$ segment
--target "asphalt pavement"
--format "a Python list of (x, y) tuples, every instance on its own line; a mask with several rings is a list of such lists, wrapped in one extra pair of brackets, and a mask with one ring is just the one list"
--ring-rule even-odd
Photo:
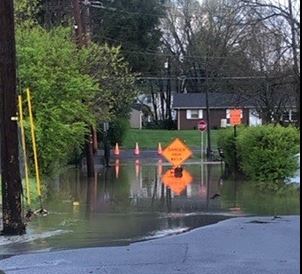
[(50, 273), (71, 274), (95, 274), (99, 273), (110, 274), (135, 274), (221, 274), (300, 274), (300, 216), (282, 216), (281, 218), (267, 217), (243, 217), (230, 219), (211, 226), (204, 227), (182, 234), (150, 241), (135, 243), (128, 246), (95, 248), (38, 253), (11, 257), (0, 261), (0, 269), (7, 274), (46, 274)]

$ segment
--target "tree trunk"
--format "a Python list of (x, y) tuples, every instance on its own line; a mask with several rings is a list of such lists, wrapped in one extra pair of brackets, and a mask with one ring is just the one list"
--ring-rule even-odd
[(95, 176), (94, 159), (94, 150), (93, 133), (93, 129), (91, 126), (90, 130), (90, 134), (87, 136), (86, 145), (85, 143), (86, 160), (87, 172), (87, 176), (88, 178), (92, 178)]
[(17, 235), (25, 233), (25, 226), (22, 220), (22, 208), (21, 203), (22, 185), (19, 166), (18, 135), (17, 120), (16, 121), (17, 111), (16, 76), (16, 56), (15, 41), (14, 18), (14, 12), (13, 1), (9, 0), (0, 0), (0, 59), (0, 109), (1, 113), (0, 117), (1, 135), (1, 171), (2, 185), (3, 235)]

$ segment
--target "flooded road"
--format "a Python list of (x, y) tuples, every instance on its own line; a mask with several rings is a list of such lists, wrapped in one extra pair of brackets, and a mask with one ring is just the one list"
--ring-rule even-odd
[(261, 215), (291, 215), (300, 213), (299, 193), (279, 196), (260, 193), (249, 184), (238, 181), (226, 181), (222, 180), (223, 168), (220, 164), (201, 164), (197, 161), (185, 165), (181, 176), (175, 176), (167, 163), (161, 160), (151, 163), (140, 161), (123, 161), (117, 160), (110, 168), (98, 170), (96, 178), (89, 181), (85, 176), (85, 172), (77, 168), (70, 168), (54, 180), (50, 181), (44, 206), (49, 211), (49, 215), (45, 217), (35, 217), (28, 225), (27, 234), (21, 237), (0, 237), (0, 256), (40, 251), (113, 245), (124, 245), (136, 241), (146, 240), (184, 232), (197, 227), (213, 224), (225, 219), (238, 216)]

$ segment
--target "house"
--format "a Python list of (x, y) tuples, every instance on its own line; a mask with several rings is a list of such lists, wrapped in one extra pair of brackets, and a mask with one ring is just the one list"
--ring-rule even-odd
[[(209, 95), (209, 102), (210, 116), (211, 128), (221, 128), (230, 125), (230, 111), (233, 109), (242, 109), (242, 124), (249, 125), (262, 125), (262, 120), (257, 113), (255, 107), (251, 101), (243, 98), (235, 94), (219, 93), (211, 93)], [(173, 108), (177, 113), (177, 126), (178, 130), (187, 129), (196, 129), (199, 121), (203, 119), (207, 121), (206, 94), (204, 93), (189, 93), (185, 94), (175, 94), (173, 100)]]
[(131, 108), (130, 119), (130, 128), (138, 129), (142, 129), (143, 113), (143, 106), (140, 104), (133, 104)]

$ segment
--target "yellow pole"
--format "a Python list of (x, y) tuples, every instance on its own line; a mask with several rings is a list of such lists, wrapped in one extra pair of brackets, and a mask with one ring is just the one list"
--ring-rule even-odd
[(35, 135), (35, 129), (33, 119), (31, 101), (30, 95), (30, 91), (27, 87), (26, 93), (27, 91), (27, 96), (28, 104), (29, 114), (31, 129), (32, 143), (33, 147), (34, 159), (35, 169), (37, 185), (37, 191), (41, 202), (41, 188), (39, 172), (39, 168), (38, 161), (36, 144)]
[(19, 110), (19, 117), (21, 132), (21, 140), (22, 144), (24, 161), (25, 175), (26, 192), (27, 202), (29, 206), (31, 203), (30, 193), (29, 182), (28, 170), (27, 159), (26, 147), (25, 136), (23, 118), (23, 113), (22, 102), (22, 98), (19, 94), (18, 98)]

